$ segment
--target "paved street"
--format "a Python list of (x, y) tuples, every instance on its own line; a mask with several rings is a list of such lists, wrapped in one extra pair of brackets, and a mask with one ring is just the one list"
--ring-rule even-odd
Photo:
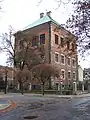
[[(15, 94), (13, 95), (8, 95), (3, 97), (3, 94), (1, 99), (4, 99), (11, 100), (15, 102), (16, 102), (17, 106), (16, 108), (8, 112), (0, 113), (0, 120), (30, 120), (30, 119), (37, 120), (90, 120), (90, 97), (74, 98), (58, 98), (52, 97), (54, 98), (49, 97), (33, 96), (26, 95), (24, 96)], [(27, 119), (28, 117), (29, 119)]]

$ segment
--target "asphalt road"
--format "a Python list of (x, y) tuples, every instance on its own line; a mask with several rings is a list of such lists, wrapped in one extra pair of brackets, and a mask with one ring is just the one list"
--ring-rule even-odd
[[(16, 108), (11, 110), (12, 111), (2, 113), (1, 111), (0, 115), (0, 120), (32, 120), (30, 119), (34, 120), (90, 120), (90, 97), (80, 98), (67, 99), (61, 98), (55, 98), (43, 97), (29, 96), (15, 95), (11, 95), (1, 99), (13, 100), (12, 101), (16, 102), (17, 106)], [(27, 119), (28, 117), (29, 119)]]

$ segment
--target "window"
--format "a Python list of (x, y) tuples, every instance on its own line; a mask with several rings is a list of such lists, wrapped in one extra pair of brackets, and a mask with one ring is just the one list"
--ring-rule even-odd
[(62, 85), (62, 89), (63, 88), (66, 86)]
[(65, 64), (65, 56), (63, 55), (61, 55), (61, 63), (64, 64)]
[(70, 57), (68, 57), (67, 59), (67, 63), (70, 67)]
[(63, 48), (64, 42), (64, 38), (63, 37), (59, 38), (61, 39), (61, 45)]
[(24, 47), (23, 42), (23, 40), (20, 40), (19, 45), (20, 49), (22, 49)]
[(72, 44), (72, 52), (76, 51), (75, 50), (75, 46), (73, 42)]
[(87, 73), (84, 74), (87, 75)]
[(45, 44), (45, 34), (41, 34), (40, 37), (40, 44)]
[(58, 35), (55, 34), (55, 44), (59, 45), (57, 44), (60, 44), (58, 42), (59, 38)]
[(67, 48), (69, 51), (70, 47), (70, 43), (71, 42), (67, 41)]
[(37, 46), (37, 41), (35, 37), (32, 39), (32, 46)]
[(72, 58), (72, 66), (75, 67), (75, 63), (76, 63), (74, 58), (73, 60)]
[(63, 79), (65, 78), (65, 70), (61, 70), (61, 74)]
[(55, 53), (55, 61), (58, 62), (59, 60), (59, 54), (57, 53)]
[(75, 80), (76, 79), (76, 75), (74, 71), (73, 73), (73, 79)]
[(71, 79), (71, 73), (72, 72), (68, 71), (68, 79)]

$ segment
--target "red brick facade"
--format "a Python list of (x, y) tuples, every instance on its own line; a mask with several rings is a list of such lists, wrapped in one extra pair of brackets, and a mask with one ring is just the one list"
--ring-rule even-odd
[[(73, 82), (74, 81), (76, 81), (77, 77), (77, 52), (75, 47), (74, 51), (75, 52), (72, 52), (72, 46), (73, 48), (74, 46), (72, 45), (75, 45), (76, 41), (76, 40), (75, 36), (71, 34), (71, 33), (67, 31), (63, 28), (58, 28), (58, 26), (56, 24), (52, 23), (48, 23), (50, 22), (43, 24), (24, 31), (25, 32), (29, 34), (30, 34), (30, 39), (33, 40), (33, 38), (38, 39), (36, 40), (40, 41), (40, 36), (41, 34), (45, 34), (45, 45), (44, 43), (45, 51), (45, 58), (47, 62), (53, 65), (56, 65), (60, 70), (60, 74), (61, 76), (64, 70), (65, 72), (64, 79), (61, 80), (63, 80), (63, 84), (69, 84)], [(16, 51), (20, 50), (20, 39), (19, 41), (16, 37), (16, 41), (15, 45)], [(61, 55), (65, 56), (64, 57), (64, 64), (61, 63)], [(67, 41), (69, 41), (70, 45), (70, 50), (67, 49)], [(58, 36), (58, 38), (57, 37), (56, 39), (58, 39), (58, 43), (59, 44), (55, 44), (55, 36), (56, 35), (57, 35), (56, 37)], [(55, 61), (55, 55), (55, 54), (59, 54), (56, 57), (58, 57), (58, 62)], [(70, 65), (67, 64), (68, 56), (70, 59)], [(61, 43), (61, 40), (62, 38), (64, 42), (62, 47)], [(71, 52), (73, 53), (72, 54), (69, 55), (70, 51)], [(69, 38), (68, 40), (65, 38)], [(71, 40), (70, 38), (71, 36)], [(74, 44), (72, 44), (73, 42)], [(62, 58), (63, 60), (63, 57)]]

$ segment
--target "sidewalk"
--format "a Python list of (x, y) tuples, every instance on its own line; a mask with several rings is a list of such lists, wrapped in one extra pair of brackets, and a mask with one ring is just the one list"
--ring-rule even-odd
[(86, 94), (74, 95), (56, 95), (48, 94), (50, 95), (45, 94), (44, 96), (40, 94), (27, 94), (27, 93), (23, 95), (28, 96), (32, 96), (41, 97), (45, 97), (58, 98), (67, 98), (65, 99), (73, 98), (77, 98), (86, 97), (90, 97), (90, 93)]
[(24, 96), (37, 97), (44, 97), (57, 98), (64, 98), (68, 99), (72, 98), (70, 99), (75, 98), (79, 98), (86, 97), (90, 97), (90, 93), (86, 94), (74, 95), (57, 95), (53, 94), (55, 95), (51, 94), (45, 94), (44, 96), (41, 94), (34, 94), (24, 93), (24, 95), (23, 95), (20, 93), (11, 93), (3, 94), (5, 93), (0, 93), (0, 98), (11, 97), (20, 96)]

